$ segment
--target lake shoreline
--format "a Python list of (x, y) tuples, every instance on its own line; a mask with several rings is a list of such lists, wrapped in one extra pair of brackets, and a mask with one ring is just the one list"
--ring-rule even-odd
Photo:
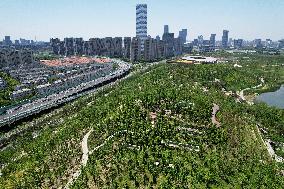
[[(284, 84), (281, 84), (274, 87), (268, 88), (267, 90), (263, 90), (266, 92), (259, 93), (255, 95), (252, 101), (254, 102), (252, 103), (264, 103), (268, 106), (270, 107), (274, 107), (280, 109), (284, 109), (284, 106), (280, 104), (276, 102), (274, 103), (273, 101), (269, 101), (264, 98), (269, 98), (269, 100), (273, 100), (274, 99), (273, 95), (277, 94), (278, 92), (282, 92), (282, 89), (284, 92)], [(267, 96), (267, 97), (264, 96), (266, 95), (272, 95), (271, 97)], [(283, 97), (284, 99), (284, 96)], [(264, 99), (261, 99), (262, 98)]]

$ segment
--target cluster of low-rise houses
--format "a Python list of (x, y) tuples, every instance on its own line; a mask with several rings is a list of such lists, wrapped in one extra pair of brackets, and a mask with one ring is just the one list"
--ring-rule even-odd
[[(92, 66), (91, 65), (89, 69), (85, 71), (81, 70), (77, 70), (67, 71), (66, 74), (60, 74), (61, 78), (59, 78), (53, 82), (52, 83), (48, 83), (41, 85), (37, 86), (36, 89), (37, 93), (41, 96), (45, 96), (50, 94), (59, 92), (73, 87), (82, 84), (80, 83), (85, 83), (95, 79), (104, 75), (111, 72), (113, 67), (109, 64), (106, 64), (103, 66), (98, 65)], [(68, 75), (70, 75), (68, 77), (64, 77)]]
[(42, 84), (47, 82), (48, 80), (48, 79), (52, 73), (52, 70), (47, 68), (48, 67), (41, 66), (37, 66), (39, 67), (29, 68), (25, 68), (25, 67), (13, 69), (8, 70), (8, 73), (14, 78), (15, 78), (20, 81), (21, 85), (22, 86), (31, 87), (33, 86)]
[[(112, 64), (108, 63), (103, 64), (93, 63), (82, 65), (79, 66), (75, 64), (70, 66), (50, 67), (38, 63), (37, 66), (32, 68), (21, 65), (19, 68), (14, 68), (4, 69), (10, 76), (18, 80), (20, 84), (16, 86), (13, 92), (11, 93), (10, 98), (14, 100), (21, 99), (30, 95), (46, 96), (50, 94), (59, 92), (78, 85), (84, 82), (90, 81), (103, 75), (111, 72), (113, 68)], [(4, 88), (5, 84), (4, 80), (0, 79), (0, 87), (2, 87), (1, 80)]]
[(137, 37), (123, 37), (125, 38), (120, 37), (92, 38), (87, 41), (84, 41), (83, 38), (65, 38), (62, 42), (59, 38), (51, 39), (50, 42), (53, 52), (57, 55), (68, 56), (77, 55), (102, 56), (106, 56), (112, 58), (122, 58), (129, 59), (132, 61), (152, 61), (163, 58), (167, 58), (173, 56), (182, 54), (182, 40), (179, 38), (174, 38), (174, 34), (166, 34), (161, 41), (159, 38), (154, 39), (149, 36), (143, 41)]
[[(62, 91), (80, 84), (84, 82), (87, 82), (103, 75), (111, 72), (113, 67), (110, 63), (99, 64), (94, 61), (86, 64), (78, 65), (75, 64), (66, 66), (57, 66), (53, 67), (42, 64), (35, 60), (34, 59), (33, 51), (28, 49), (17, 49), (10, 47), (6, 47), (4, 48), (0, 48), (0, 69), (19, 81), (21, 83), (15, 87), (14, 91), (10, 94), (10, 98), (14, 100), (23, 99), (24, 97), (36, 95), (43, 96), (53, 93)], [(0, 77), (0, 89), (4, 89), (6, 86), (6, 82)], [(76, 47), (76, 52), (80, 52), (80, 49)], [(67, 49), (70, 51), (70, 48)]]

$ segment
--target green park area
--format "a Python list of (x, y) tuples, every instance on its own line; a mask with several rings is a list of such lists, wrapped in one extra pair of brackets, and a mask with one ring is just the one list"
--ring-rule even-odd
[(11, 77), (7, 74), (6, 73), (0, 72), (0, 76), (6, 83), (6, 87), (1, 90), (0, 91), (0, 107), (4, 106), (9, 105), (13, 102), (12, 101), (10, 98), (10, 93), (14, 91), (14, 89), (19, 83), (20, 82), (15, 79)]
[[(104, 88), (96, 93), (82, 98), (29, 121), (21, 123), (17, 128), (23, 128), (32, 127), (20, 135), (14, 136), (12, 141), (0, 151), (0, 188), (62, 188), (66, 186), (70, 188), (284, 188), (284, 164), (276, 161), (270, 155), (264, 142), (268, 139), (273, 140), (276, 154), (280, 157), (284, 157), (284, 110), (274, 108), (262, 103), (252, 104), (240, 99), (239, 95), (243, 89), (252, 88), (243, 92), (245, 97), (279, 88), (284, 82), (284, 56), (252, 55), (227, 55), (225, 63), (195, 65), (162, 63), (150, 66), (146, 69), (138, 69), (130, 76), (114, 85)], [(0, 137), (8, 137), (3, 132)]]

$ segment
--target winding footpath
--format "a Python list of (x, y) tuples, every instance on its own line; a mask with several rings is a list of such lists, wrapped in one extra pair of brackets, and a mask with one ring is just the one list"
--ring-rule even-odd
[(93, 131), (93, 129), (92, 129), (84, 136), (81, 144), (83, 153), (80, 168), (79, 166), (79, 170), (76, 171), (69, 180), (65, 187), (67, 189), (71, 186), (76, 179), (80, 176), (81, 172), (81, 167), (82, 169), (85, 165), (86, 166), (88, 159), (89, 152), (88, 147), (88, 139), (90, 135)]
[(254, 103), (252, 102), (247, 101), (244, 95), (244, 92), (251, 89), (255, 89), (261, 87), (262, 87), (265, 82), (263, 78), (260, 78), (261, 82), (259, 85), (249, 88), (248, 88), (241, 90), (239, 96), (241, 100), (246, 102), (251, 105)]
[(129, 131), (125, 130), (119, 131), (115, 133), (110, 136), (100, 145), (94, 148), (93, 150), (89, 151), (88, 146), (88, 139), (90, 135), (93, 131), (93, 129), (92, 129), (84, 136), (81, 144), (83, 153), (81, 163), (79, 168), (72, 176), (69, 180), (64, 188), (67, 189), (69, 189), (72, 185), (77, 179), (80, 176), (82, 168), (84, 168), (86, 165), (87, 164), (89, 155), (91, 155), (91, 154), (107, 144), (109, 141), (117, 135), (128, 132)]
[[(256, 125), (257, 131), (258, 133), (264, 146), (265, 146), (268, 152), (270, 157), (272, 158), (270, 159), (275, 159), (275, 161), (279, 163), (283, 163), (284, 161), (284, 159), (276, 154), (273, 148), (270, 143), (273, 142), (269, 139), (264, 140), (262, 136), (260, 129), (259, 131), (259, 126), (258, 124)], [(284, 174), (283, 175), (284, 177)]]

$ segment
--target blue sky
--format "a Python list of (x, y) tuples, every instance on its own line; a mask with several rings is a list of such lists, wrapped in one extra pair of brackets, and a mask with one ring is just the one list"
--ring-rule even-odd
[(171, 32), (175, 32), (177, 36), (179, 29), (186, 28), (189, 30), (188, 40), (192, 40), (199, 35), (209, 38), (211, 33), (217, 33), (217, 39), (221, 38), (223, 28), (230, 31), (229, 36), (233, 38), (253, 39), (258, 38), (264, 39), (269, 38), (276, 40), (284, 38), (284, 0), (0, 0), (0, 40), (6, 35), (10, 35), (13, 40), (21, 37), (31, 39), (43, 40), (48, 41), (50, 37), (82, 37), (86, 40), (92, 37), (121, 36), (135, 36), (135, 5), (138, 3), (148, 3), (148, 34), (154, 37), (157, 35), (162, 35), (164, 24), (169, 24)]

